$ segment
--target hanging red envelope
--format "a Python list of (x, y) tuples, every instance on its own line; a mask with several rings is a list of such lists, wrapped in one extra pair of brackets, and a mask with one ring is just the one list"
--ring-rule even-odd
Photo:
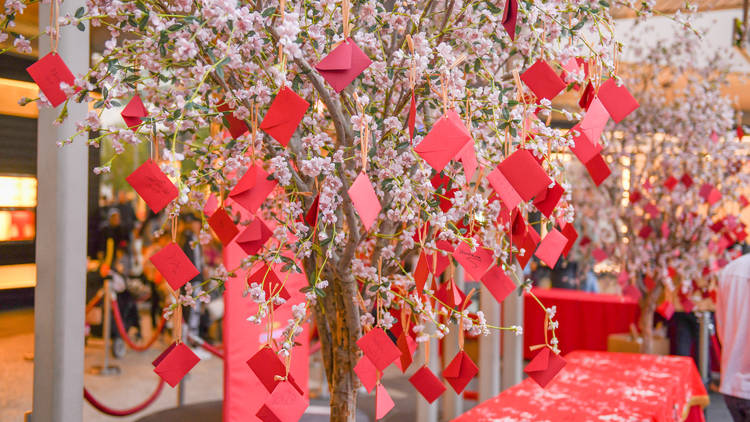
[(153, 362), (154, 368), (154, 372), (172, 387), (175, 387), (182, 379), (201, 359), (183, 343), (179, 343), (174, 343)]
[(423, 366), (413, 374), (409, 379), (409, 381), (415, 388), (425, 399), (428, 403), (432, 403), (444, 393), (446, 389), (445, 385), (434, 374), (428, 367)]
[(169, 179), (161, 170), (158, 165), (149, 159), (142, 164), (132, 173), (125, 179), (143, 199), (149, 207), (154, 213), (158, 213), (170, 202), (178, 196), (179, 191)]
[(592, 256), (595, 260), (597, 263), (603, 261), (608, 258), (608, 254), (603, 249), (599, 248), (592, 250)]
[(151, 256), (150, 260), (155, 267), (168, 283), (173, 290), (177, 290), (200, 273), (180, 247), (176, 243), (171, 242)]
[(428, 258), (423, 250), (420, 254), (418, 262), (413, 275), (415, 282), (417, 291), (420, 295), (423, 293), (425, 285), (429, 276), (429, 270), (427, 262)]
[(365, 231), (369, 231), (376, 220), (382, 208), (376, 193), (368, 176), (362, 171), (352, 184), (348, 191), (349, 196), (355, 209), (359, 215), (365, 229)]
[(589, 141), (596, 145), (600, 144), (601, 135), (605, 126), (608, 121), (610, 116), (598, 98), (594, 98), (588, 108), (583, 118), (577, 125), (579, 131), (583, 133)]
[(147, 117), (148, 113), (140, 97), (136, 94), (131, 99), (121, 113), (121, 115), (127, 126), (127, 127), (136, 132), (142, 122), (142, 118)]
[(437, 172), (441, 172), (450, 161), (455, 158), (462, 149), (472, 138), (470, 133), (461, 120), (459, 115), (455, 111), (450, 110), (437, 121), (429, 132), (419, 144), (413, 150), (422, 158)]
[(642, 295), (639, 289), (636, 287), (632, 285), (628, 285), (622, 288), (622, 292), (623, 296), (630, 298), (636, 301), (640, 300), (640, 299)]
[(654, 218), (658, 217), (660, 213), (658, 208), (657, 208), (655, 204), (651, 203), (647, 203), (643, 208), (644, 212), (653, 218)]
[(533, 204), (545, 217), (549, 218), (560, 200), (564, 192), (564, 190), (559, 183), (555, 182), (554, 186), (550, 188), (548, 187), (538, 195), (535, 197)]
[(236, 242), (243, 250), (247, 255), (256, 255), (272, 235), (272, 231), (266, 226), (260, 218), (254, 218), (236, 238)]
[(540, 59), (520, 75), (521, 79), (539, 99), (545, 98), (551, 100), (553, 99), (565, 88), (566, 84), (559, 76), (545, 61)]
[(224, 208), (219, 208), (209, 218), (207, 222), (221, 242), (225, 248), (234, 238), (239, 232), (239, 231), (233, 221)]
[[(260, 349), (246, 362), (248, 366), (264, 386), (268, 392), (273, 392), (277, 385), (282, 382), (282, 379), (277, 379), (283, 377), (286, 373), (286, 367), (276, 352), (273, 351), (270, 346), (265, 345)], [(294, 380), (291, 374), (286, 377), (288, 382), (299, 394), (303, 394), (303, 391)]]
[(685, 173), (680, 179), (680, 180), (686, 188), (690, 188), (693, 184), (694, 183), (692, 178), (689, 174)]
[(554, 268), (568, 241), (566, 237), (556, 229), (553, 228), (542, 240), (538, 248), (535, 253), (536, 256), (550, 268)]
[(46, 55), (31, 65), (26, 70), (53, 107), (57, 107), (67, 99), (67, 95), (60, 87), (60, 83), (63, 82), (71, 86), (75, 86), (75, 77), (64, 62), (59, 54), (52, 52)]
[(541, 351), (533, 358), (525, 368), (524, 372), (538, 384), (544, 389), (563, 368), (566, 364), (566, 360), (547, 347), (543, 347)]
[(619, 273), (617, 280), (618, 284), (622, 287), (624, 287), (627, 283), (629, 279), (629, 275), (627, 271), (624, 269)]
[(305, 215), (305, 221), (310, 227), (314, 227), (317, 225), (318, 215), (319, 203), (320, 195), (317, 195), (314, 200), (309, 210)]
[(520, 266), (524, 268), (533, 255), (540, 240), (539, 235), (533, 227), (528, 226), (525, 235), (513, 238), (513, 243), (520, 251), (521, 249), (525, 252), (516, 254), (516, 258)]
[[(262, 287), (265, 294), (266, 301), (272, 298), (277, 296), (287, 301), (291, 298), (291, 297), (284, 285), (273, 270), (264, 263), (258, 270), (248, 277), (247, 282), (249, 286), (254, 283)], [(275, 309), (281, 306), (274, 303), (273, 308)]]
[[(519, 149), (509, 156), (498, 165), (499, 169), (517, 192), (523, 201), (528, 201), (548, 187), (552, 181), (535, 159), (530, 151), (525, 149)], [(514, 207), (506, 204), (510, 208)]]
[(435, 278), (440, 277), (450, 263), (449, 257), (443, 254), (443, 252), (452, 253), (453, 249), (449, 242), (439, 240), (435, 242), (437, 249), (439, 250), (427, 253), (427, 263), (429, 271), (433, 274)]
[(456, 284), (453, 280), (448, 280), (439, 286), (434, 295), (434, 296), (440, 303), (453, 309), (461, 311), (465, 310), (468, 305), (466, 302), (466, 295)]
[(519, 195), (505, 176), (500, 170), (499, 168), (496, 168), (487, 175), (487, 179), (492, 187), (498, 195), (506, 208), (509, 209), (514, 209), (522, 200)]
[(651, 291), (652, 290), (656, 287), (656, 283), (655, 282), (649, 275), (645, 275), (643, 279), (643, 283), (647, 291)]
[(271, 104), (263, 120), (260, 125), (260, 128), (285, 147), (301, 122), (310, 105), (307, 101), (298, 95), (290, 88), (284, 86), (278, 93)]
[[(587, 138), (578, 124), (571, 129), (573, 136), (574, 145), (570, 149), (584, 165), (601, 152), (603, 148), (602, 144), (595, 144)], [(579, 135), (575, 135), (575, 131), (579, 133)]]
[(252, 165), (246, 172), (229, 194), (228, 196), (248, 211), (254, 214), (276, 186), (277, 180), (268, 180), (268, 174), (259, 165)]
[(231, 135), (235, 139), (243, 135), (249, 131), (248, 127), (244, 120), (239, 119), (234, 116), (233, 111), (228, 104), (225, 103), (217, 107), (217, 111), (223, 114), (223, 118), (225, 119), (228, 124), (228, 129)]
[(657, 307), (656, 312), (663, 316), (667, 320), (671, 319), (675, 312), (675, 308), (671, 301), (666, 300)]
[(467, 353), (462, 349), (453, 359), (443, 371), (443, 378), (450, 384), (457, 394), (460, 394), (465, 388), (474, 376), (478, 373), (478, 369)]
[(712, 185), (707, 183), (702, 185), (700, 189), (699, 194), (709, 205), (713, 205), (721, 199), (721, 192)]
[(410, 101), (410, 105), (408, 118), (407, 123), (410, 136), (410, 140), (413, 141), (415, 129), (416, 119), (416, 106), (415, 97), (413, 93), (412, 93)]
[(210, 217), (219, 207), (219, 203), (217, 197), (212, 193), (211, 193), (206, 201), (203, 208), (203, 212), (205, 215)]
[(358, 377), (362, 385), (369, 394), (376, 386), (378, 379), (378, 370), (366, 356), (362, 356), (353, 369), (353, 370)]
[(375, 419), (378, 420), (382, 419), (395, 405), (392, 399), (385, 388), (382, 384), (378, 384), (376, 388), (376, 394), (375, 403), (376, 401)]
[(257, 418), (264, 422), (295, 422), (300, 420), (304, 414), (309, 404), (302, 394), (298, 392), (296, 388), (287, 382), (280, 382), (276, 386), (273, 391), (256, 414)]
[(567, 241), (565, 248), (563, 250), (563, 255), (567, 257), (573, 246), (578, 237), (578, 234), (573, 224), (565, 223), (561, 223), (560, 227), (561, 229), (561, 233), (566, 237)]
[(480, 244), (473, 253), (471, 247), (463, 241), (453, 253), (453, 256), (456, 260), (472, 278), (472, 280), (476, 281), (480, 280), (489, 267), (493, 263), (494, 259), (492, 251), (485, 248)]
[(644, 239), (647, 239), (653, 231), (652, 227), (650, 225), (646, 224), (641, 229), (638, 234), (638, 236)]
[(604, 159), (599, 153), (590, 160), (585, 164), (587, 170), (593, 181), (597, 187), (601, 185), (609, 176), (612, 173), (608, 165)]
[(462, 163), (464, 171), (467, 185), (472, 179), (476, 171), (478, 164), (473, 142), (467, 142), (465, 146), (459, 152), (457, 158)]
[(518, 10), (517, 0), (507, 0), (503, 13), (502, 24), (509, 36), (512, 41), (516, 40), (515, 39)]
[(585, 110), (589, 108), (589, 106), (595, 97), (595, 91), (593, 86), (591, 82), (588, 82), (579, 100), (579, 104), (580, 108)]
[(609, 79), (602, 84), (598, 91), (598, 96), (604, 106), (614, 121), (618, 123), (633, 111), (639, 107), (638, 103), (625, 86), (617, 86), (615, 79)]
[(351, 38), (348, 38), (340, 44), (316, 65), (315, 67), (321, 75), (332, 87), (338, 94), (363, 72), (372, 62), (368, 56), (361, 50)]
[(506, 297), (516, 289), (516, 285), (507, 275), (501, 266), (494, 266), (482, 277), (481, 281), (490, 293), (496, 300), (498, 303), (502, 303)]
[(674, 176), (670, 176), (664, 183), (665, 188), (671, 192), (676, 186), (679, 182)]
[(411, 336), (403, 332), (398, 336), (397, 344), (401, 352), (400, 358), (396, 361), (396, 365), (398, 366), (402, 373), (405, 373), (413, 361), (413, 356), (415, 352), (417, 347), (417, 343)]
[(642, 195), (639, 191), (635, 190), (628, 192), (628, 200), (630, 204), (634, 204), (638, 202), (642, 199)]
[(375, 327), (366, 334), (357, 340), (357, 344), (372, 363), (378, 371), (382, 371), (394, 361), (400, 357), (401, 353), (399, 349), (388, 336), (383, 329), (379, 327)]

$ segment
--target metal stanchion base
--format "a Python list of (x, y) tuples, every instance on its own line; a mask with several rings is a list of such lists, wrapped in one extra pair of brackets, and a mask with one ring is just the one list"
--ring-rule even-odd
[(99, 365), (94, 365), (89, 371), (89, 373), (103, 376), (118, 375), (122, 372), (119, 366), (111, 365), (107, 366)]

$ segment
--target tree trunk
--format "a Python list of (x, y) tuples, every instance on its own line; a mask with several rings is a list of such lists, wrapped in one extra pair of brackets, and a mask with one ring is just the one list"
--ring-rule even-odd
[(663, 289), (660, 283), (649, 292), (641, 299), (641, 312), (639, 322), (639, 326), (643, 343), (642, 346), (641, 352), (645, 354), (652, 354), (654, 351), (653, 341), (654, 337), (653, 327), (654, 321), (654, 314), (656, 309), (657, 303)]

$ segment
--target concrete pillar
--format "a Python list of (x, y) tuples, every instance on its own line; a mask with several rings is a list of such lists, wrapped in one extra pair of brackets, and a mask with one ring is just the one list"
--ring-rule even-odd
[[(80, 136), (73, 144), (60, 148), (55, 143), (75, 133), (75, 122), (84, 118), (87, 112), (87, 104), (76, 104), (72, 102), (68, 105), (68, 118), (60, 127), (52, 124), (60, 110), (40, 109), (38, 120), (37, 162), (38, 194), (36, 244), (37, 281), (35, 292), (35, 347), (32, 421), (36, 422), (49, 421), (81, 421), (84, 360), (84, 325), (86, 270), (88, 153), (85, 136)], [(61, 29), (58, 52), (74, 74), (84, 74), (89, 65), (89, 32), (87, 24), (84, 32), (72, 27)], [(60, 3), (60, 16), (73, 15), (76, 9), (84, 5), (84, 0), (68, 0)], [(49, 4), (39, 4), (39, 27), (42, 34), (49, 25)], [(42, 57), (50, 51), (50, 40), (45, 34), (39, 38), (39, 52)]]
[[(479, 368), (481, 369), (479, 373), (479, 403), (496, 396), (500, 391), (500, 380), (501, 376), (500, 357), (500, 331), (491, 329), (489, 335), (479, 335)], [(500, 326), (500, 305), (491, 294), (487, 288), (482, 284), (480, 292), (480, 309), (484, 312), (488, 325)]]
[[(502, 351), (502, 390), (505, 390), (517, 384), (522, 380), (523, 358), (523, 336), (518, 336), (515, 332), (508, 330), (504, 330), (502, 336), (503, 336)], [(503, 326), (523, 326), (524, 305), (523, 296), (514, 292), (505, 299), (502, 304), (503, 320)], [(524, 276), (520, 267), (515, 265), (515, 270), (519, 277), (518, 279), (523, 280)]]

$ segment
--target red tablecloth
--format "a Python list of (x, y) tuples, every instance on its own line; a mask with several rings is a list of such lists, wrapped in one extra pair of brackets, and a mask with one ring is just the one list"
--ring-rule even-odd
[[(615, 295), (590, 293), (581, 291), (562, 289), (533, 289), (533, 293), (537, 296), (545, 307), (557, 306), (556, 319), (559, 323), (559, 327), (556, 331), (560, 349), (564, 353), (574, 350), (607, 350), (607, 335), (614, 333), (627, 333), (631, 323), (637, 323), (640, 308), (634, 299)], [(529, 294), (525, 294), (524, 309), (524, 358), (528, 360), (535, 354), (529, 351), (529, 345), (544, 344), (544, 312)]]
[(704, 422), (702, 407), (708, 405), (709, 399), (693, 361), (688, 357), (647, 355), (588, 351), (576, 351), (566, 355), (567, 365), (544, 390), (531, 379), (527, 379), (497, 396), (480, 404), (455, 420), (464, 422), (495, 421), (573, 422), (600, 421), (675, 421)]

